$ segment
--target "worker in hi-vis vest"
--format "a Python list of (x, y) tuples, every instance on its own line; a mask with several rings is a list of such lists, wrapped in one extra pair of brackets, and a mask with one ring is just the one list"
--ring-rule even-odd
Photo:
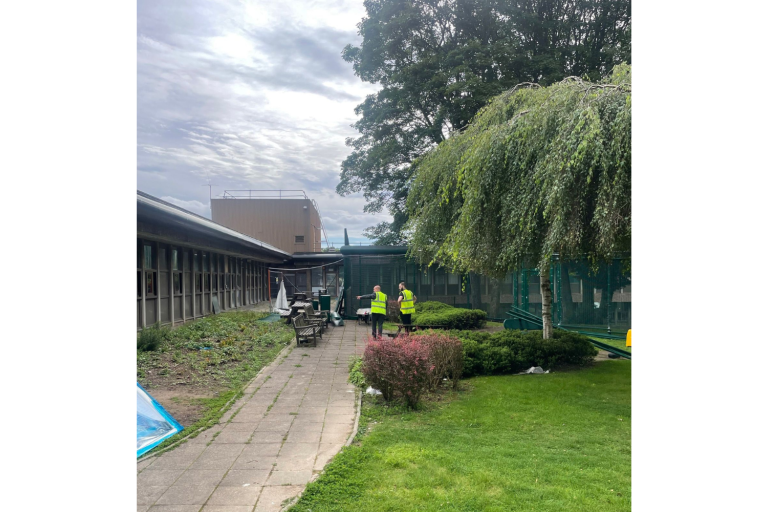
[(377, 335), (377, 323), (378, 325), (378, 337), (382, 339), (383, 325), (386, 315), (387, 296), (381, 290), (380, 286), (376, 285), (373, 289), (373, 293), (367, 295), (357, 296), (357, 300), (364, 299), (371, 299), (372, 336), (375, 338)]
[[(404, 282), (400, 282), (399, 287), (400, 292), (399, 294), (398, 301), (400, 305), (400, 314), (402, 325), (411, 326), (411, 316), (415, 311), (414, 304), (416, 300), (416, 296), (409, 290), (407, 288)], [(406, 332), (408, 332), (410, 328), (405, 328)]]

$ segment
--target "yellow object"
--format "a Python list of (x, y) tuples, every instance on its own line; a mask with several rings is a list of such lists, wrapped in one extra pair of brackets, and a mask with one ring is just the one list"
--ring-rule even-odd
[(372, 300), (371, 305), (371, 313), (377, 313), (386, 315), (386, 305), (387, 297), (384, 293), (380, 292), (376, 292), (376, 297)]
[(627, 347), (631, 347), (631, 328), (627, 333), (626, 345)]
[(413, 302), (413, 293), (408, 290), (402, 290), (403, 295), (403, 299), (400, 304), (400, 309), (401, 313), (406, 314), (411, 314), (415, 313), (415, 310)]

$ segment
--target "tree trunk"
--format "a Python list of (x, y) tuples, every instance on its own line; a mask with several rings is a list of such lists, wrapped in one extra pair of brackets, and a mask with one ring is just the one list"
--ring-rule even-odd
[(540, 286), (542, 301), (543, 338), (544, 339), (548, 339), (552, 338), (553, 325), (552, 320), (552, 295), (549, 271), (549, 264), (540, 266)]

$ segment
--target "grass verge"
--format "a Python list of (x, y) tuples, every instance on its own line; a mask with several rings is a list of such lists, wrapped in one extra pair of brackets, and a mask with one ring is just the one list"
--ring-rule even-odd
[(631, 353), (631, 347), (626, 347), (626, 340), (620, 340), (606, 339), (595, 337), (588, 336), (591, 339), (600, 342)]
[(627, 361), (604, 361), (586, 370), (541, 375), (480, 377), (461, 381), (465, 391), (447, 396), (448, 402), (426, 404), (420, 411), (411, 412), (395, 407), (386, 407), (366, 395), (356, 442), (335, 457), (318, 480), (308, 485), (300, 500), (291, 508), (291, 512), (420, 510), (489, 511), (527, 510), (546, 511), (629, 511), (631, 507), (630, 470), (631, 448), (631, 363)]

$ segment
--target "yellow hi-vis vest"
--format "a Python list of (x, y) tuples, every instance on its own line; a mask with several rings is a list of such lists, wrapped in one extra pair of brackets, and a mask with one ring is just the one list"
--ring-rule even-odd
[(401, 313), (406, 314), (411, 314), (415, 313), (415, 308), (413, 302), (413, 294), (411, 291), (404, 289), (403, 291), (402, 289), (403, 299), (400, 304), (400, 309)]
[(382, 292), (376, 292), (376, 298), (371, 301), (371, 313), (386, 314), (386, 306), (387, 296)]

